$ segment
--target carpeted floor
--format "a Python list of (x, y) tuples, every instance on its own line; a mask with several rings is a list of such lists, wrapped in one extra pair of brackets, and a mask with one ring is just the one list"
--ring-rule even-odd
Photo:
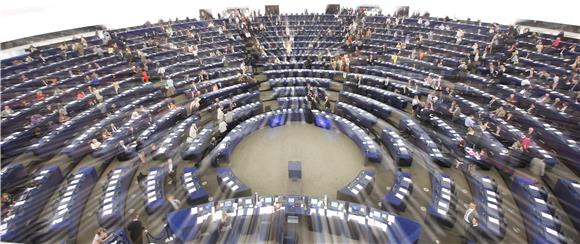
[[(310, 124), (302, 123), (293, 123), (288, 125), (275, 128), (266, 128), (253, 133), (242, 141), (236, 148), (230, 159), (231, 166), (236, 175), (245, 183), (261, 195), (296, 194), (302, 194), (321, 197), (327, 194), (334, 199), (336, 191), (350, 182), (365, 165), (365, 160), (354, 142), (344, 135), (336, 131), (325, 130)], [(293, 160), (302, 162), (302, 180), (293, 181), (288, 178), (287, 163)]]

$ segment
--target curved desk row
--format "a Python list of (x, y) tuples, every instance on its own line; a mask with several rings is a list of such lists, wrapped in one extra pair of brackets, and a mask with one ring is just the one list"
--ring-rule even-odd
[(417, 146), (423, 151), (428, 154), (428, 157), (434, 162), (438, 164), (445, 164), (446, 160), (442, 153), (435, 142), (431, 138), (428, 133), (424, 131), (422, 127), (414, 122), (411, 118), (404, 116), (399, 120), (399, 129), (401, 133), (408, 133), (412, 138)]
[(380, 163), (382, 158), (381, 151), (379, 147), (368, 135), (365, 131), (352, 122), (340, 116), (324, 112), (313, 110), (315, 125), (322, 128), (326, 129), (330, 129), (332, 125), (335, 129), (336, 128), (352, 139), (362, 151), (364, 156), (367, 160), (371, 162)]
[(399, 211), (405, 211), (407, 204), (409, 198), (413, 191), (413, 186), (412, 175), (407, 172), (397, 172), (395, 180), (391, 188), (390, 192), (385, 195), (382, 200), (382, 203), (385, 207), (387, 204)]
[(457, 211), (456, 212), (457, 199), (455, 195), (455, 183), (453, 179), (446, 174), (440, 173), (433, 173), (432, 176), (432, 198), (431, 203), (427, 210), (428, 216), (435, 220), (439, 223), (444, 225), (450, 228), (452, 228), (455, 222)]
[(145, 209), (148, 214), (152, 214), (159, 209), (164, 206), (167, 202), (165, 197), (164, 183), (169, 171), (165, 168), (156, 166), (152, 166), (154, 167), (149, 168), (149, 172), (145, 180), (145, 194), (146, 198), (145, 203)]
[(20, 163), (11, 163), (10, 165), (6, 166), (1, 169), (0, 174), (2, 185), (2, 190), (8, 192), (13, 188), (16, 187), (22, 183), (27, 180), (28, 175), (24, 165)]
[(371, 98), (400, 110), (404, 110), (410, 103), (412, 99), (408, 97), (389, 91), (384, 90), (379, 88), (365, 85), (356, 85), (355, 83), (345, 82), (345, 87), (353, 92), (369, 98)]
[(192, 204), (196, 204), (203, 203), (208, 201), (209, 196), (205, 189), (201, 185), (199, 176), (196, 175), (198, 169), (194, 167), (187, 167), (183, 169), (182, 183), (184, 188), (187, 193), (187, 199), (188, 203)]
[(504, 220), (504, 214), (501, 205), (502, 200), (497, 190), (497, 185), (494, 179), (488, 176), (484, 176), (476, 174), (467, 177), (473, 197), (473, 201), (477, 204), (478, 224), (479, 230), (485, 235), (493, 238), (494, 239), (502, 240), (506, 232), (506, 224)]
[(372, 129), (372, 128), (377, 122), (377, 117), (370, 113), (362, 109), (352, 105), (341, 102), (336, 103), (335, 112), (338, 115), (340, 115), (349, 120), (368, 129)]
[[(290, 86), (286, 87), (276, 87), (272, 88), (275, 97), (284, 97), (303, 96), (307, 96), (309, 92), (308, 87), (304, 86)], [(315, 87), (316, 91), (320, 94), (326, 95), (326, 91), (325, 89), (320, 87)]]
[(189, 132), (190, 127), (195, 123), (199, 121), (201, 117), (197, 114), (194, 114), (182, 121), (181, 121), (163, 141), (159, 144), (159, 149), (154, 152), (153, 159), (156, 160), (164, 160), (173, 157), (178, 151), (183, 141), (187, 136)]
[(580, 229), (580, 184), (576, 181), (569, 179), (560, 178), (554, 188), (554, 194), (559, 200), (563, 208), (568, 214), (570, 218), (576, 229)]
[(72, 142), (62, 150), (68, 157), (76, 161), (91, 151), (90, 144), (91, 140), (100, 135), (103, 129), (110, 126), (112, 124), (122, 124), (129, 119), (129, 114), (141, 105), (149, 105), (161, 99), (162, 93), (159, 91), (153, 93), (135, 100), (129, 104), (124, 106), (108, 117), (100, 121), (84, 131), (81, 135), (74, 138)]
[[(303, 196), (280, 196), (276, 197), (243, 198), (231, 199), (196, 206), (192, 208), (179, 210), (168, 214), (167, 218), (168, 226), (179, 242), (200, 242), (205, 241), (234, 243), (238, 241), (241, 235), (252, 236), (255, 242), (273, 241), (297, 243), (303, 233), (298, 230), (301, 223), (295, 221), (302, 216), (307, 217), (307, 226), (314, 234), (317, 240), (320, 232), (327, 231), (334, 239), (346, 242), (356, 240), (380, 243), (416, 243), (419, 238), (421, 228), (419, 224), (403, 217), (393, 215), (386, 212), (350, 202), (336, 201), (326, 201), (322, 199)], [(220, 231), (221, 222), (232, 227), (225, 231)]]
[(133, 175), (133, 170), (128, 167), (118, 167), (108, 173), (108, 179), (107, 184), (103, 186), (103, 192), (100, 204), (97, 213), (97, 218), (100, 225), (105, 227), (109, 227), (124, 221), (125, 204), (126, 198)]
[(566, 239), (560, 231), (561, 225), (561, 221), (555, 215), (554, 206), (548, 200), (548, 192), (544, 187), (538, 186), (535, 180), (521, 176), (515, 176), (510, 188), (518, 205), (524, 221), (529, 242), (534, 243), (563, 243)]
[(152, 125), (150, 126), (139, 135), (137, 139), (137, 148), (143, 148), (149, 145), (157, 140), (161, 135), (160, 133), (175, 125), (179, 121), (185, 119), (187, 113), (185, 107), (181, 107), (170, 111), (155, 119)]
[(371, 171), (366, 170), (362, 170), (353, 181), (352, 181), (346, 186), (337, 191), (337, 199), (346, 201), (357, 202), (365, 202), (365, 199), (369, 197), (369, 195), (372, 191), (373, 187), (375, 173)]
[(212, 91), (207, 93), (205, 93), (200, 96), (201, 100), (200, 104), (202, 108), (206, 107), (212, 104), (216, 98), (221, 99), (226, 97), (230, 97), (237, 94), (248, 92), (251, 87), (249, 83), (242, 83), (234, 85), (226, 87), (225, 87), (216, 91)]
[(382, 142), (387, 148), (391, 156), (397, 165), (402, 166), (410, 166), (413, 160), (412, 153), (408, 149), (403, 140), (396, 132), (386, 128), (382, 130), (381, 139)]
[(386, 105), (383, 103), (373, 99), (354, 93), (343, 91), (341, 91), (339, 95), (339, 100), (365, 110), (386, 121), (391, 114), (392, 110), (390, 106)]
[(182, 159), (187, 160), (201, 160), (201, 159), (205, 153), (209, 146), (214, 132), (214, 126), (208, 125), (202, 129), (196, 136), (190, 144), (186, 146), (184, 151), (181, 154)]
[(204, 111), (213, 111), (217, 110), (218, 107), (225, 108), (231, 105), (232, 104), (238, 107), (244, 105), (260, 101), (260, 92), (258, 91), (250, 91), (252, 92), (247, 92), (223, 99), (222, 99), (217, 103), (211, 105), (205, 108)]
[(111, 158), (116, 156), (125, 151), (119, 144), (120, 141), (124, 141), (126, 146), (137, 139), (136, 136), (147, 128), (150, 122), (148, 118), (164, 111), (167, 107), (167, 105), (174, 101), (171, 99), (166, 99), (154, 105), (149, 107), (146, 111), (141, 113), (138, 117), (130, 119), (121, 127), (115, 132), (114, 132), (112, 137), (102, 142), (101, 146), (92, 153), (93, 157), (97, 158), (105, 156)]
[(221, 191), (225, 193), (227, 197), (236, 197), (251, 196), (251, 189), (241, 181), (238, 177), (234, 175), (233, 171), (228, 167), (221, 167), (216, 169), (217, 175), (217, 181), (220, 187)]
[(58, 201), (53, 207), (53, 214), (50, 218), (47, 226), (46, 227), (46, 238), (67, 239), (72, 239), (76, 238), (79, 229), (81, 217), (87, 200), (98, 177), (96, 169), (93, 167), (89, 167), (78, 170), (78, 172), (67, 179), (68, 183), (65, 188), (60, 191)]
[(279, 97), (276, 99), (279, 107), (283, 109), (292, 109), (307, 108), (309, 103), (307, 97), (301, 96), (299, 97)]
[(314, 87), (320, 87), (329, 89), (331, 81), (333, 80), (326, 78), (321, 78), (301, 77), (289, 77), (285, 78), (277, 78), (268, 80), (268, 84), (269, 83), (271, 87), (275, 87), (298, 86), (305, 86), (310, 85)]
[(62, 181), (63, 177), (58, 166), (51, 166), (41, 170), (32, 176), (29, 186), (20, 194), (12, 207), (12, 212), (2, 219), (0, 225), (0, 240), (12, 242), (26, 242), (33, 230), (29, 224), (38, 218), (43, 208), (38, 206), (45, 206), (54, 192)]
[(268, 79), (278, 78), (295, 77), (314, 77), (332, 79), (337, 75), (343, 74), (341, 71), (327, 70), (300, 69), (285, 69), (283, 70), (269, 70), (264, 72)]

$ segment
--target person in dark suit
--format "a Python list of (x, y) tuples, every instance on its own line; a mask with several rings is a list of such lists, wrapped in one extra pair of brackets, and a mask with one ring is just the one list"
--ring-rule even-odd
[(143, 242), (143, 231), (147, 232), (142, 223), (139, 219), (139, 215), (140, 214), (136, 213), (133, 215), (133, 219), (129, 224), (127, 228), (131, 241), (135, 244), (142, 244)]

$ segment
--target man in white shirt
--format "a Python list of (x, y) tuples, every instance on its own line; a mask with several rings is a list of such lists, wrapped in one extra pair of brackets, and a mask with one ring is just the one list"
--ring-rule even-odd
[(225, 121), (221, 121), (218, 126), (218, 129), (221, 134), (224, 134), (227, 130), (227, 123)]
[(471, 202), (469, 205), (468, 209), (466, 211), (464, 216), (464, 220), (467, 224), (471, 224), (473, 218), (477, 218), (476, 205), (474, 202)]
[(225, 115), (225, 122), (227, 123), (231, 123), (233, 119), (233, 113), (231, 109), (230, 111), (228, 111)]
[(224, 113), (221, 107), (218, 107), (217, 112), (217, 121), (223, 121), (224, 119)]
[(137, 110), (137, 109), (133, 111), (131, 115), (131, 119), (135, 119), (139, 117), (140, 115), (138, 111)]
[(160, 66), (157, 71), (157, 72), (161, 78), (162, 77), (163, 77), (165, 73), (165, 68), (164, 66)]
[(477, 240), (477, 234), (478, 224), (476, 208), (476, 204), (473, 202), (471, 202), (464, 216), (464, 220), (466, 223), (465, 236), (467, 240), (471, 243), (475, 243)]
[(166, 87), (165, 85), (166, 91), (166, 95), (169, 96), (173, 96), (175, 93), (174, 81), (170, 78), (169, 77), (166, 81)]
[(192, 124), (189, 130), (188, 137), (186, 141), (189, 143), (191, 143), (197, 135), (198, 130), (196, 124)]

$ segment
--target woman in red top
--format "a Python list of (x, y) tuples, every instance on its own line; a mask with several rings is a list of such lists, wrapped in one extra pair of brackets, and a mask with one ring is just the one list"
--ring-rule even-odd
[(531, 143), (531, 141), (529, 137), (525, 135), (524, 135), (521, 140), (521, 144), (524, 151), (528, 151), (529, 147)]
[(76, 98), (78, 100), (80, 100), (84, 98), (85, 97), (85, 93), (83, 91), (79, 91), (78, 93), (77, 91)]
[(148, 71), (143, 71), (142, 73), (142, 77), (144, 82), (149, 82), (149, 78), (147, 72)]
[(561, 42), (560, 37), (557, 37), (556, 39), (552, 41), (552, 46), (555, 48), (559, 47)]
[(45, 99), (46, 95), (41, 91), (38, 91), (36, 94), (36, 99), (37, 101), (41, 101)]

